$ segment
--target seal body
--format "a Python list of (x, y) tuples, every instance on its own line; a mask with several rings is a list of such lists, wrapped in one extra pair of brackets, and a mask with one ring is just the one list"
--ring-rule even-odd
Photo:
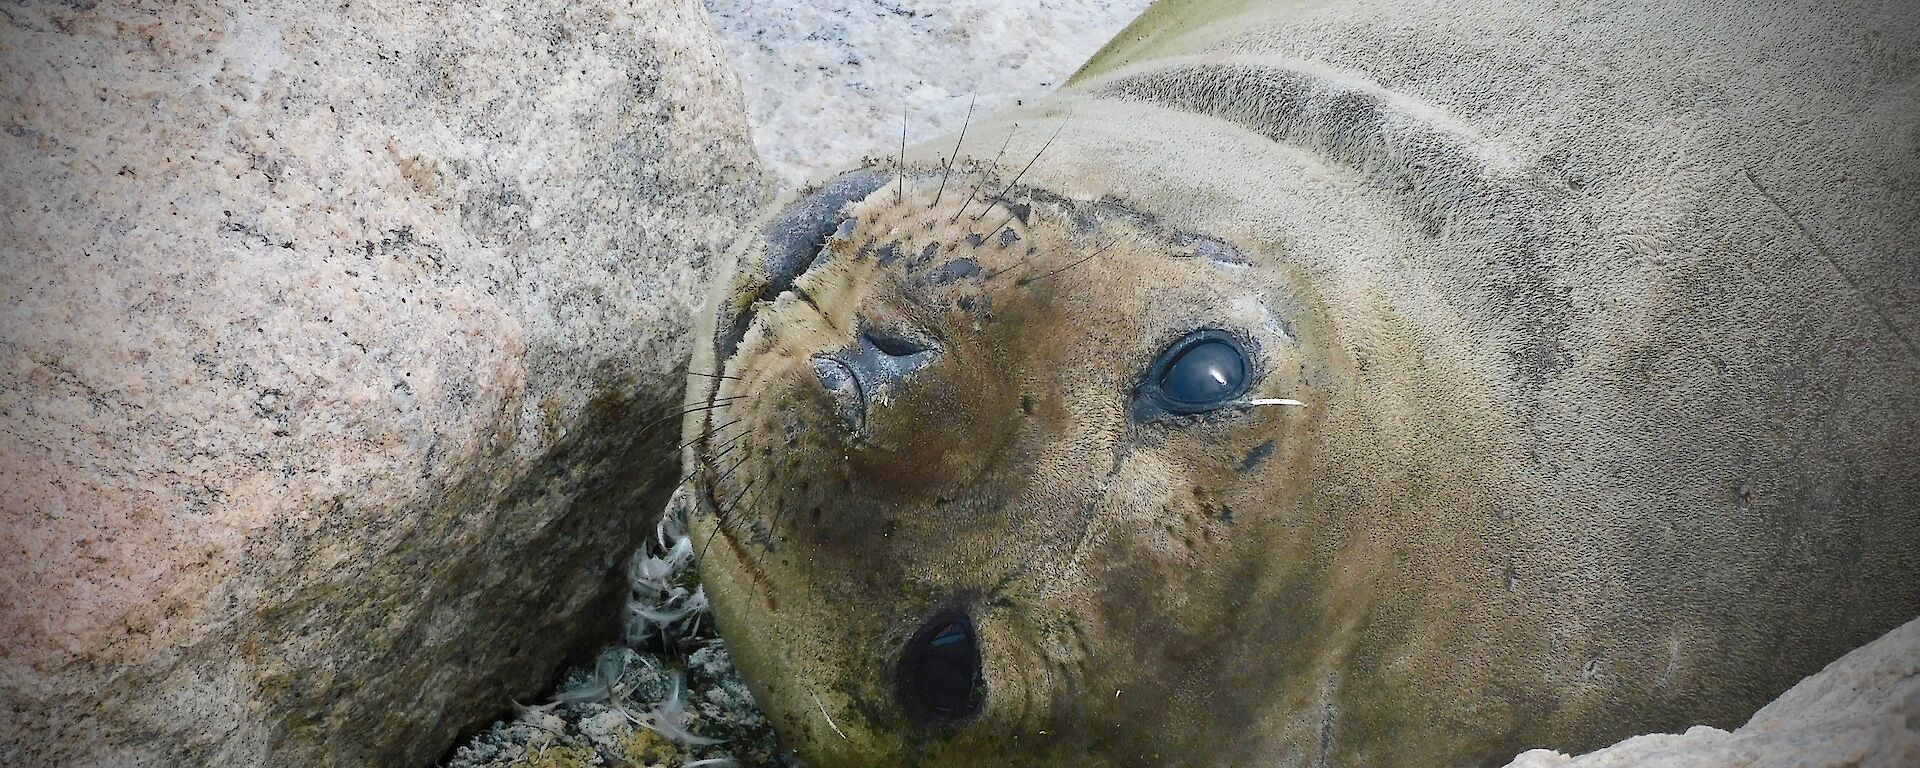
[(734, 655), (784, 737), (813, 765), (1495, 765), (1527, 747), (1585, 750), (1640, 732), (1737, 723), (1800, 678), (1920, 612), (1920, 188), (1920, 17), (1908, 3), (1617, 6), (1550, 2), (1195, 2), (1156, 4), (1053, 97), (793, 194), (742, 247), (697, 356), (688, 465), (702, 496), (703, 575)]

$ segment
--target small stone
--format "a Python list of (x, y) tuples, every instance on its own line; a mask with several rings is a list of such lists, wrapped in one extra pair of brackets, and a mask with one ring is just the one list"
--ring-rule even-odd
[(1637, 736), (1588, 754), (1571, 757), (1543, 748), (1519, 754), (1506, 768), (1888, 768), (1920, 765), (1920, 619), (1915, 619), (1840, 659), (1799, 683), (1754, 715), (1743, 727), (1731, 732), (1698, 725), (1681, 734), (1656, 734)]

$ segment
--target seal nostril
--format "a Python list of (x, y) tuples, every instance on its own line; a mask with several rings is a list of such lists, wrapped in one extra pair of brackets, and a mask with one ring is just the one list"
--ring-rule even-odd
[(929, 350), (929, 346), (899, 334), (870, 329), (862, 333), (866, 342), (882, 353), (895, 358), (909, 357)]
[(811, 362), (816, 375), (833, 401), (835, 412), (850, 430), (857, 432), (864, 428), (867, 405), (865, 391), (853, 369), (845, 363), (831, 356), (815, 356)]
[(937, 616), (921, 628), (909, 643), (902, 658), (899, 691), (903, 706), (912, 714), (928, 722), (956, 722), (977, 714), (983, 702), (981, 661), (975, 628), (964, 614), (948, 613)]

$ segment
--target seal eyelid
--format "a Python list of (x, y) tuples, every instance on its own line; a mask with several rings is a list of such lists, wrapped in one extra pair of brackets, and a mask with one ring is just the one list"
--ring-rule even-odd
[(862, 337), (877, 350), (892, 357), (907, 357), (932, 350), (935, 345), (899, 332), (869, 327), (861, 331)]

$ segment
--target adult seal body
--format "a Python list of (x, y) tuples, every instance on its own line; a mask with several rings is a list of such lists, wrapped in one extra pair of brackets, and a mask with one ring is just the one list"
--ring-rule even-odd
[(697, 356), (688, 466), (697, 480), (703, 572), (720, 625), (759, 700), (800, 755), (816, 766), (1496, 765), (1530, 746), (1583, 751), (1641, 732), (1737, 723), (1803, 676), (1920, 612), (1920, 262), (1920, 20), (1907, 2), (1612, 7), (1570, 2), (1213, 2), (1156, 4), (1056, 95), (793, 195), (742, 249)]

